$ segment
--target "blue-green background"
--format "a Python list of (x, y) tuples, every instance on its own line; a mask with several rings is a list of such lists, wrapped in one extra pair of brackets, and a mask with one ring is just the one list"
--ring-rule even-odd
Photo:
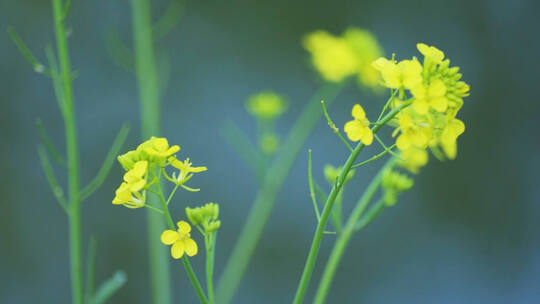
[[(171, 70), (162, 97), (164, 135), (182, 147), (181, 156), (191, 156), (194, 163), (207, 165), (210, 170), (193, 178), (191, 184), (202, 188), (201, 193), (181, 193), (173, 203), (173, 217), (181, 218), (184, 206), (210, 201), (220, 202), (222, 223), (216, 259), (218, 278), (257, 191), (254, 175), (219, 134), (219, 128), (229, 119), (238, 123), (253, 139), (255, 122), (245, 112), (243, 103), (247, 96), (264, 89), (272, 89), (288, 97), (291, 109), (278, 123), (278, 130), (283, 136), (311, 95), (321, 84), (300, 44), (302, 35), (321, 28), (338, 34), (350, 25), (370, 29), (377, 35), (387, 54), (396, 53), (401, 58), (417, 55), (415, 45), (418, 41), (439, 46), (462, 72), (472, 91), (459, 115), (468, 128), (460, 139), (458, 160), (445, 163), (434, 161), (418, 175), (415, 188), (359, 235), (354, 237), (340, 265), (328, 303), (538, 303), (540, 299), (540, 178), (540, 132), (538, 99), (540, 12), (538, 1), (280, 1), (190, 1), (178, 26), (156, 45), (162, 64), (162, 75)], [(64, 147), (63, 127), (49, 78), (34, 73), (4, 31), (13, 25), (41, 61), (45, 61), (43, 46), (54, 41), (49, 1), (4, 0), (0, 1), (0, 173), (0, 303), (68, 303), (70, 298), (67, 219), (47, 186), (35, 149), (39, 141), (34, 122), (39, 116), (59, 147)], [(135, 147), (139, 141), (139, 113), (135, 74), (115, 65), (108, 54), (103, 37), (114, 28), (129, 47), (132, 43), (129, 1), (74, 1), (67, 23), (73, 28), (69, 41), (73, 67), (80, 72), (74, 87), (81, 153), (83, 186), (94, 176), (122, 122), (133, 126), (125, 149)], [(289, 177), (234, 303), (287, 303), (292, 299), (316, 224), (307, 190), (307, 148), (313, 149), (315, 178), (323, 184), (322, 168), (325, 163), (342, 164), (348, 152), (321, 120)], [(116, 164), (104, 186), (84, 204), (84, 241), (92, 234), (99, 240), (97, 278), (101, 282), (119, 268), (128, 273), (128, 283), (110, 303), (150, 303), (147, 260), (145, 211), (114, 206), (110, 203), (123, 171)], [(364, 105), (370, 117), (375, 116), (384, 98), (351, 86), (341, 94), (330, 111), (338, 125), (344, 123), (354, 102)], [(196, 299), (180, 262), (172, 263), (174, 302), (191, 303)], [(344, 197), (348, 211), (377, 166), (371, 164), (359, 171)], [(312, 294), (334, 238), (329, 235), (325, 239), (310, 290)], [(152, 1), (154, 20), (164, 12), (167, 1)], [(192, 259), (197, 272), (203, 277), (204, 254)], [(362, 159), (374, 154), (377, 147), (364, 151)], [(58, 167), (57, 173), (63, 183), (66, 177)]]

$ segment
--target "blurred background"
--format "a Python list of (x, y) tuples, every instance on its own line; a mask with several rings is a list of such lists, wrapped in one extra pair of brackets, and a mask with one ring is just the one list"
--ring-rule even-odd
[[(244, 102), (249, 95), (269, 88), (288, 98), (290, 109), (276, 124), (283, 137), (310, 96), (322, 83), (300, 42), (304, 34), (320, 28), (337, 35), (351, 25), (371, 30), (377, 36), (387, 55), (396, 52), (401, 59), (417, 55), (415, 44), (422, 41), (440, 48), (462, 72), (472, 91), (459, 115), (468, 128), (459, 140), (458, 159), (443, 164), (433, 159), (417, 178), (415, 187), (353, 239), (338, 270), (328, 303), (536, 303), (540, 302), (540, 174), (540, 130), (537, 86), (540, 70), (537, 57), (540, 50), (540, 2), (533, 0), (497, 1), (274, 1), (264, 3), (260, 1), (188, 1), (181, 21), (165, 39), (156, 42), (162, 76), (163, 135), (182, 147), (181, 155), (190, 156), (196, 165), (203, 164), (210, 169), (190, 182), (203, 190), (198, 193), (181, 193), (173, 204), (173, 214), (180, 218), (185, 206), (212, 201), (220, 203), (222, 221), (216, 258), (218, 279), (257, 191), (254, 174), (217, 132), (227, 120), (233, 120), (254, 139), (255, 122), (245, 111)], [(35, 74), (4, 31), (12, 25), (41, 61), (46, 61), (42, 47), (54, 41), (50, 1), (4, 0), (0, 2), (0, 128), (2, 135), (0, 191), (0, 303), (66, 303), (70, 302), (67, 219), (49, 189), (39, 164), (36, 148), (39, 140), (34, 120), (41, 118), (56, 145), (64, 147), (63, 126), (49, 78)], [(126, 122), (133, 127), (124, 150), (136, 147), (140, 134), (138, 99), (134, 72), (115, 64), (107, 50), (106, 37), (115, 32), (124, 44), (132, 47), (131, 21), (129, 1), (73, 1), (68, 23), (73, 28), (69, 41), (73, 66), (79, 73), (74, 89), (81, 150), (83, 186), (95, 175), (119, 127)], [(307, 148), (313, 149), (315, 179), (326, 186), (322, 172), (324, 164), (342, 165), (348, 153), (323, 120), (319, 122), (288, 178), (234, 303), (288, 303), (294, 294), (316, 225), (309, 197), (307, 181)], [(147, 262), (145, 210), (133, 210), (111, 205), (111, 199), (123, 173), (117, 164), (102, 188), (83, 204), (85, 244), (92, 234), (98, 241), (98, 281), (102, 281), (118, 269), (126, 270), (128, 282), (110, 303), (150, 303)], [(349, 117), (353, 103), (362, 103), (370, 116), (375, 116), (386, 97), (350, 86), (341, 93), (329, 111), (340, 127)], [(175, 302), (192, 303), (197, 301), (180, 262), (172, 264)], [(359, 171), (345, 194), (345, 210), (349, 210), (379, 165), (372, 164)], [(328, 234), (325, 238), (310, 290), (312, 295), (334, 239)], [(152, 2), (155, 20), (165, 11), (169, 1), (161, 0)], [(203, 275), (204, 253), (192, 259), (196, 270)], [(368, 148), (361, 158), (369, 157), (377, 150)], [(61, 169), (56, 172), (65, 183)]]

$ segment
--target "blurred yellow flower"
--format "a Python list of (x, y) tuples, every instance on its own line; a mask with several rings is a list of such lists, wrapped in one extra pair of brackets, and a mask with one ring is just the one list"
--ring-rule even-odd
[(351, 141), (360, 141), (367, 146), (371, 144), (373, 140), (373, 134), (369, 126), (369, 121), (366, 117), (364, 109), (358, 104), (354, 105), (351, 113), (354, 119), (346, 123), (344, 127), (344, 130)]
[(312, 62), (315, 67), (327, 81), (338, 82), (351, 75), (355, 74), (358, 70), (358, 59), (354, 50), (346, 40), (340, 37), (336, 37), (325, 31), (320, 30), (309, 34), (304, 38), (303, 45), (312, 55)]
[(413, 173), (418, 173), (419, 169), (424, 166), (428, 163), (428, 153), (426, 150), (414, 147), (405, 150), (403, 149), (399, 155), (400, 159), (398, 162), (399, 165)]
[(418, 43), (417, 46), (418, 51), (423, 54), (425, 58), (430, 60), (431, 61), (436, 64), (441, 64), (444, 58), (444, 52), (433, 46), (429, 46), (423, 43)]
[(257, 118), (261, 119), (270, 120), (275, 118), (281, 115), (286, 111), (287, 107), (287, 103), (283, 97), (276, 93), (268, 91), (253, 95), (249, 97), (246, 103), (246, 108), (248, 112)]
[(191, 238), (190, 234), (191, 230), (191, 226), (185, 221), (180, 221), (176, 223), (178, 228), (177, 230), (165, 230), (161, 235), (161, 242), (166, 245), (172, 245), (170, 250), (171, 256), (175, 259), (181, 259), (185, 252), (189, 257), (196, 255), (198, 251), (198, 247), (195, 241)]

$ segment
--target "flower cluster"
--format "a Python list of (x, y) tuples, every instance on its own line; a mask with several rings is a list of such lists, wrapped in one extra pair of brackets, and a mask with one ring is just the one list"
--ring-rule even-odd
[(312, 63), (324, 79), (333, 82), (339, 82), (352, 75), (357, 75), (359, 84), (369, 87), (376, 87), (379, 83), (379, 76), (376, 70), (371, 66), (371, 62), (382, 55), (382, 50), (377, 40), (369, 31), (356, 28), (349, 28), (340, 36), (335, 36), (325, 31), (319, 30), (306, 35), (303, 42), (304, 46), (311, 54)]
[[(199, 189), (193, 189), (183, 185), (186, 182), (192, 177), (194, 173), (205, 171), (207, 167), (193, 167), (188, 157), (184, 162), (177, 160), (175, 155), (181, 148), (177, 145), (170, 146), (166, 138), (159, 138), (153, 137), (139, 145), (136, 149), (117, 157), (117, 159), (126, 171), (123, 178), (123, 182), (116, 191), (112, 204), (123, 205), (129, 208), (139, 208), (145, 206), (146, 196), (146, 189), (158, 182), (162, 172), (166, 178), (177, 185), (191, 191), (195, 191)], [(173, 172), (172, 177), (166, 174), (165, 168), (169, 165), (178, 170), (178, 173)], [(155, 169), (159, 167), (159, 171)]]
[(410, 189), (414, 185), (414, 181), (410, 178), (404, 174), (388, 169), (383, 172), (382, 179), (382, 187), (384, 191), (383, 199), (386, 206), (393, 206), (397, 201), (398, 194), (405, 191)]
[(204, 205), (200, 207), (192, 208), (187, 207), (185, 211), (188, 218), (193, 225), (196, 226), (201, 225), (205, 233), (211, 233), (219, 229), (222, 221), (218, 220), (219, 212), (219, 205), (211, 202)]
[(400, 150), (401, 165), (415, 173), (428, 162), (428, 154), (426, 149), (430, 149), (434, 154), (440, 158), (444, 155), (450, 159), (455, 159), (457, 152), (457, 138), (465, 131), (465, 124), (455, 117), (463, 104), (463, 98), (469, 95), (469, 86), (461, 80), (461, 75), (458, 67), (450, 67), (450, 59), (444, 59), (444, 53), (435, 47), (420, 43), (416, 46), (424, 58), (422, 64), (416, 57), (398, 62), (394, 59), (387, 59), (382, 57), (373, 62), (373, 67), (379, 71), (382, 77), (383, 85), (400, 93), (389, 106), (394, 108), (406, 102), (412, 102), (411, 106), (400, 111), (393, 122), (396, 126), (393, 136), (397, 136), (396, 145)]

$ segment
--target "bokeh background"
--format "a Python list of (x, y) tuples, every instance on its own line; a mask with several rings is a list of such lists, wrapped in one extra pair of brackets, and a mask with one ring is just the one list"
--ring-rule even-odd
[[(254, 122), (247, 114), (242, 103), (251, 94), (268, 88), (287, 96), (291, 110), (278, 122), (278, 129), (283, 136), (313, 92), (323, 83), (310, 67), (307, 54), (300, 44), (301, 36), (319, 28), (338, 34), (351, 25), (373, 30), (388, 55), (395, 52), (402, 58), (416, 56), (415, 43), (421, 41), (440, 47), (461, 70), (472, 91), (460, 114), (468, 128), (459, 141), (459, 156), (454, 162), (433, 162), (419, 174), (415, 188), (401, 197), (401, 201), (354, 238), (340, 266), (328, 303), (539, 303), (540, 299), (540, 133), (538, 95), (540, 36), (540, 8), (538, 0), (491, 1), (274, 1), (188, 1), (182, 20), (166, 38), (157, 43), (163, 87), (163, 133), (197, 164), (205, 164), (210, 170), (192, 180), (203, 189), (200, 193), (179, 195), (172, 210), (179, 217), (185, 205), (213, 201), (221, 203), (222, 226), (218, 243), (217, 278), (221, 272), (258, 188), (254, 175), (217, 131), (228, 119), (236, 122), (254, 139)], [(41, 118), (57, 146), (64, 147), (63, 126), (49, 79), (34, 73), (4, 31), (12, 25), (41, 60), (45, 61), (43, 46), (54, 41), (51, 9), (49, 1), (7, 0), (0, 1), (0, 128), (2, 137), (0, 153), (0, 303), (68, 303), (70, 299), (66, 218), (50, 192), (40, 168), (36, 148), (39, 138), (34, 124), (37, 117)], [(81, 152), (83, 185), (93, 177), (122, 122), (133, 126), (125, 149), (135, 147), (139, 141), (139, 107), (134, 73), (115, 64), (107, 51), (105, 37), (114, 30), (128, 47), (132, 45), (129, 1), (74, 1), (68, 22), (73, 30), (69, 40), (73, 67), (80, 72), (74, 86)], [(348, 153), (321, 120), (289, 176), (234, 303), (288, 303), (293, 296), (316, 224), (308, 194), (307, 175), (307, 148), (313, 149), (316, 178), (322, 185), (324, 163), (342, 164)], [(98, 282), (122, 268), (129, 275), (127, 284), (110, 303), (150, 303), (147, 262), (145, 211), (112, 206), (110, 201), (123, 172), (116, 164), (104, 186), (84, 204), (84, 237), (95, 236), (98, 241)], [(330, 111), (338, 125), (347, 121), (352, 104), (362, 102), (369, 115), (375, 115), (385, 97), (351, 86), (340, 95)], [(175, 302), (192, 303), (197, 301), (180, 263), (172, 263)], [(378, 165), (371, 165), (359, 172), (345, 195), (346, 208), (351, 206)], [(312, 293), (334, 238), (326, 236), (311, 286)], [(168, 1), (152, 1), (155, 19), (165, 11)], [(197, 272), (203, 273), (204, 254), (193, 259)], [(362, 154), (364, 158), (375, 153), (373, 149)], [(66, 178), (57, 170), (62, 182)]]

